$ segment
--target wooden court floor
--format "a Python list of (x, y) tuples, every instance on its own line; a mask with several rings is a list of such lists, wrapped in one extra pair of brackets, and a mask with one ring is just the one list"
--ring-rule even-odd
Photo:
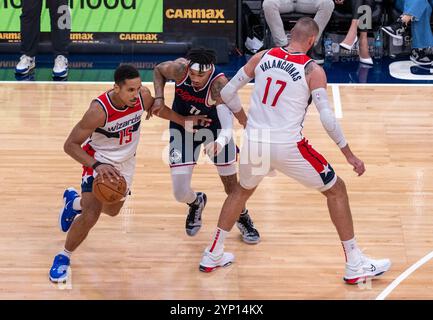
[[(197, 166), (193, 178), (194, 190), (207, 192), (208, 198), (202, 230), (193, 238), (186, 236), (184, 229), (186, 206), (176, 202), (172, 196), (169, 169), (162, 159), (166, 152), (168, 123), (156, 117), (143, 122), (133, 193), (120, 216), (113, 218), (103, 215), (82, 246), (72, 255), (72, 281), (65, 286), (54, 285), (48, 281), (48, 273), (54, 255), (63, 247), (65, 236), (58, 228), (57, 222), (63, 190), (70, 185), (79, 188), (82, 168), (63, 152), (62, 145), (68, 133), (87, 108), (91, 99), (110, 88), (112, 84), (24, 84), (0, 83), (0, 299), (326, 299), (375, 299), (388, 285), (408, 268), (433, 250), (433, 86), (340, 86), (342, 113), (341, 123), (353, 151), (365, 161), (367, 170), (365, 176), (357, 177), (321, 126), (318, 115), (313, 105), (307, 116), (304, 133), (315, 148), (324, 154), (348, 186), (358, 242), (366, 254), (377, 258), (389, 257), (393, 263), (392, 269), (379, 280), (360, 286), (348, 286), (343, 283), (344, 255), (335, 230), (329, 218), (324, 197), (315, 191), (309, 190), (281, 175), (266, 178), (247, 205), (262, 237), (262, 242), (256, 246), (242, 243), (235, 226), (226, 242), (226, 250), (236, 253), (237, 262), (230, 267), (208, 274), (199, 273), (198, 266), (202, 251), (211, 238), (225, 194), (214, 167), (206, 162)], [(388, 295), (386, 299), (433, 299), (433, 260), (429, 260), (414, 272)], [(244, 105), (248, 109), (250, 86), (240, 92)], [(167, 102), (171, 103), (172, 89), (169, 85)]]

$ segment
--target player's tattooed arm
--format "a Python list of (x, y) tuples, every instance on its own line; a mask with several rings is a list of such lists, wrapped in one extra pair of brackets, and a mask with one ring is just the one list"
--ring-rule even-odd
[(317, 66), (317, 64), (313, 61), (309, 62), (305, 67), (304, 72), (305, 70), (305, 75), (306, 77), (310, 75), (312, 72)]
[(187, 72), (188, 66), (188, 62), (185, 58), (180, 58), (174, 61), (169, 61), (163, 62), (157, 65), (154, 69), (154, 81), (153, 79), (155, 94), (155, 101), (152, 107), (151, 112), (157, 114), (160, 112), (163, 107), (164, 103), (164, 89), (165, 85), (168, 80), (173, 80), (177, 82), (181, 81), (185, 76)]
[[(181, 81), (185, 77), (188, 67), (188, 62), (185, 58), (180, 58), (174, 61), (169, 61), (163, 62), (157, 65), (154, 69), (154, 77), (155, 95), (157, 96), (161, 93), (163, 93), (163, 89), (165, 84), (167, 80), (173, 80), (177, 82)], [(162, 92), (158, 92), (161, 88)]]
[(325, 88), (326, 90), (327, 84), (327, 80), (326, 75), (323, 69), (323, 68), (313, 61), (311, 61), (306, 65), (304, 70), (305, 72), (306, 81), (309, 86), (310, 91), (314, 91), (312, 90), (319, 88)]
[(227, 78), (225, 76), (221, 76), (214, 81), (211, 88), (211, 96), (214, 101), (216, 101), (216, 105), (225, 103), (224, 102), (221, 97), (221, 91), (225, 86), (228, 82)]

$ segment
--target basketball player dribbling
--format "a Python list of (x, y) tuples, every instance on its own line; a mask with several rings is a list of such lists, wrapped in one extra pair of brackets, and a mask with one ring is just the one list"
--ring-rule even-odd
[[(103, 179), (115, 180), (123, 176), (127, 183), (128, 193), (132, 183), (135, 166), (135, 158), (140, 136), (141, 119), (144, 111), (149, 111), (153, 103), (153, 98), (149, 90), (141, 85), (141, 79), (137, 69), (129, 65), (120, 65), (114, 73), (114, 88), (102, 94), (91, 102), (90, 107), (79, 122), (73, 128), (64, 145), (64, 151), (83, 166), (81, 197), (76, 190), (72, 188), (66, 189), (63, 196), (64, 205), (59, 216), (60, 229), (64, 232), (68, 232), (64, 248), (55, 258), (49, 273), (50, 280), (54, 282), (61, 282), (66, 281), (72, 252), (84, 241), (92, 227), (97, 223), (101, 212), (113, 217), (119, 214), (125, 199), (115, 204), (102, 204), (92, 193), (92, 184), (95, 176), (102, 175)], [(186, 130), (192, 130), (192, 125), (207, 122), (204, 116), (184, 117), (174, 112), (169, 108), (164, 106), (159, 114), (160, 117), (176, 122), (181, 126), (186, 126)]]
[[(174, 61), (163, 62), (155, 67), (154, 72), (155, 102), (152, 110), (157, 113), (164, 104), (164, 88), (167, 80), (175, 80), (175, 96), (172, 108), (175, 112), (185, 116), (193, 114), (206, 115), (212, 121), (209, 127), (197, 127), (196, 133), (188, 133), (180, 126), (172, 121), (170, 123), (170, 152), (169, 157), (172, 183), (174, 196), (176, 200), (189, 206), (185, 224), (186, 234), (193, 237), (199, 230), (202, 224), (202, 213), (207, 201), (207, 195), (202, 192), (194, 192), (191, 187), (192, 174), (199, 156), (201, 145), (205, 145), (205, 151), (216, 167), (227, 194), (232, 191), (237, 182), (236, 146), (232, 136), (233, 119), (230, 111), (220, 97), (220, 91), (228, 81), (222, 72), (215, 67), (216, 57), (213, 51), (202, 48), (196, 48), (189, 51), (186, 58), (180, 58)], [(241, 233), (243, 241), (249, 244), (257, 244), (260, 240), (260, 236), (249, 215), (247, 210), (244, 206), (238, 213), (237, 225)], [(241, 124), (245, 124), (246, 116), (241, 106), (240, 99), (236, 96), (231, 103), (231, 108), (235, 116)]]
[[(338, 146), (348, 162), (359, 176), (365, 172), (364, 163), (353, 154), (330, 107), (326, 91), (327, 83), (325, 71), (305, 54), (314, 44), (319, 28), (313, 19), (305, 17), (298, 20), (291, 32), (291, 42), (286, 49), (279, 47), (257, 53), (249, 61), (222, 90), (221, 95), (224, 101), (230, 101), (239, 89), (255, 77), (255, 82), (240, 159), (240, 180), (235, 189), (227, 198), (221, 211), (217, 228), (211, 243), (205, 250), (199, 267), (200, 271), (209, 272), (218, 267), (230, 265), (234, 260), (234, 255), (224, 251), (224, 239), (235, 223), (237, 215), (264, 177), (272, 170), (277, 170), (307, 187), (316, 189), (326, 197), (331, 219), (335, 226), (343, 246), (346, 260), (344, 281), (349, 284), (354, 284), (369, 278), (374, 278), (389, 270), (391, 263), (389, 259), (376, 260), (366, 257), (357, 246), (347, 192), (343, 180), (336, 175), (332, 167), (321, 154), (314, 150), (302, 134), (304, 120), (311, 97), (320, 114), (320, 119), (329, 136)], [(262, 163), (262, 167), (258, 168), (257, 163)]]

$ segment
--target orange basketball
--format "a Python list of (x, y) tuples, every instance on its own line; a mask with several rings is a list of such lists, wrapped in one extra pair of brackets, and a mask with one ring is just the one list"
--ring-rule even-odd
[(127, 188), (127, 184), (125, 179), (122, 175), (120, 180), (114, 179), (112, 183), (109, 178), (104, 178), (104, 182), (102, 182), (102, 176), (98, 175), (93, 182), (92, 189), (93, 193), (98, 200), (105, 204), (113, 204), (119, 202), (126, 194)]

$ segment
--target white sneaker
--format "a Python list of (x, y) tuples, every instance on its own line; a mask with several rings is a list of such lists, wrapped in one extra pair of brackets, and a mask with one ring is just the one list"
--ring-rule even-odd
[(347, 284), (356, 284), (361, 282), (365, 282), (367, 279), (371, 279), (379, 276), (390, 269), (391, 265), (391, 261), (388, 259), (375, 260), (362, 255), (361, 258), (361, 262), (356, 266), (352, 266), (346, 263), (346, 268), (344, 280)]
[(15, 69), (15, 73), (22, 75), (28, 74), (31, 70), (35, 68), (35, 58), (23, 54), (20, 58), (20, 60)]
[(200, 271), (208, 273), (214, 271), (216, 268), (221, 267), (226, 267), (230, 265), (234, 262), (235, 258), (233, 254), (232, 253), (224, 252), (218, 255), (212, 254), (214, 253), (209, 252), (208, 248), (206, 248), (203, 254), (203, 256), (199, 266)]
[(53, 73), (53, 77), (66, 77), (68, 73), (68, 60), (65, 56), (61, 55), (58, 55), (55, 60), (54, 62)]

